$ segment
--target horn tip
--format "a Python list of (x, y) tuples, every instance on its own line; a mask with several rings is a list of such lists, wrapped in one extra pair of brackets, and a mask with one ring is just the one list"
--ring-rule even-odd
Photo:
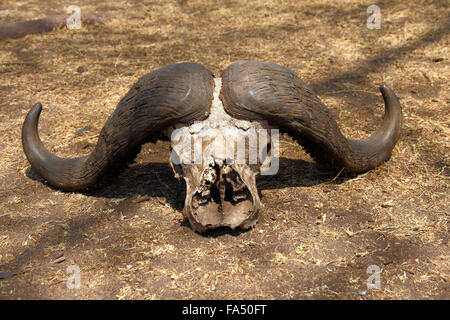
[(42, 109), (42, 104), (39, 102), (38, 102), (31, 108), (34, 110), (38, 110), (40, 112)]
[(382, 83), (379, 87), (380, 91), (382, 92), (391, 91), (389, 87), (388, 87), (386, 83)]
[(34, 104), (30, 111), (28, 112), (27, 119), (34, 119), (38, 118), (42, 110), (42, 104), (40, 102), (36, 102), (38, 103)]
[(397, 102), (398, 104), (398, 98), (394, 92), (386, 83), (382, 83), (379, 87), (380, 90), (386, 102), (386, 99), (390, 101), (391, 103), (393, 102)]

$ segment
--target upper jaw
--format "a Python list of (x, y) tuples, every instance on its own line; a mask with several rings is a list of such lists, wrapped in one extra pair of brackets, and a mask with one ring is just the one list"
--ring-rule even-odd
[(190, 223), (193, 229), (201, 233), (207, 230), (221, 227), (225, 227), (247, 229), (255, 225), (257, 221), (257, 214), (261, 206), (259, 197), (255, 183), (255, 173), (246, 166), (231, 164), (218, 165), (217, 163), (210, 165), (204, 169), (196, 186), (192, 186), (192, 181), (186, 178), (187, 189), (184, 212)]

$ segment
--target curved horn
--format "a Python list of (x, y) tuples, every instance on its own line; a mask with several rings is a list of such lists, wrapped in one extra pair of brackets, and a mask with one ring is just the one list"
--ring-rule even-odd
[(204, 119), (207, 115), (213, 98), (214, 87), (212, 74), (201, 65), (193, 63), (180, 63), (161, 68), (141, 77), (138, 81), (121, 100), (105, 124), (99, 136), (97, 144), (93, 152), (88, 156), (70, 159), (64, 159), (56, 156), (48, 151), (41, 142), (38, 132), (38, 121), (43, 106), (39, 103), (35, 104), (26, 117), (22, 129), (22, 140), (23, 148), (27, 158), (34, 170), (55, 187), (67, 191), (83, 190), (95, 185), (106, 172), (119, 166), (123, 167), (127, 162), (132, 161), (140, 149), (141, 144), (171, 125), (178, 123)]
[(372, 169), (388, 159), (400, 135), (402, 120), (401, 106), (393, 91), (383, 83), (380, 87), (385, 103), (385, 116), (381, 127), (369, 138), (362, 140), (349, 140), (342, 135), (336, 122), (331, 116), (328, 109), (313, 92), (295, 73), (288, 69), (273, 63), (256, 61), (242, 61), (231, 65), (222, 73), (223, 85), (221, 94), (225, 109), (234, 116), (250, 120), (266, 120), (272, 125), (279, 126), (282, 131), (286, 132), (299, 142), (314, 159), (320, 162), (328, 164), (337, 169), (343, 169), (347, 172), (360, 173)]

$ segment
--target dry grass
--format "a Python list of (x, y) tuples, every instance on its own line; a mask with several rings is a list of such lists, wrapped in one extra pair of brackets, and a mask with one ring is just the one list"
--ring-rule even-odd
[[(0, 272), (22, 270), (44, 265), (63, 252), (67, 261), (32, 270), (0, 282), (0, 298), (50, 298), (175, 299), (338, 298), (361, 299), (449, 298), (450, 265), (448, 245), (450, 153), (449, 63), (448, 58), (449, 42), (448, 5), (446, 1), (378, 1), (382, 16), (382, 29), (373, 31), (366, 28), (367, 8), (372, 1), (171, 1), (77, 1), (82, 10), (106, 18), (106, 23), (71, 31), (64, 29), (44, 35), (32, 35), (12, 41), (0, 41)], [(135, 164), (106, 189), (88, 194), (62, 193), (47, 186), (31, 173), (21, 147), (20, 128), (26, 112), (38, 100), (45, 106), (40, 125), (41, 135), (49, 149), (64, 157), (85, 154), (92, 150), (102, 125), (119, 100), (139, 76), (163, 65), (183, 61), (201, 62), (217, 75), (230, 63), (241, 59), (256, 59), (272, 61), (291, 68), (321, 96), (347, 136), (360, 138), (372, 133), (380, 123), (382, 100), (376, 88), (383, 81), (389, 84), (400, 97), (404, 112), (403, 134), (390, 161), (376, 169), (352, 179), (334, 178), (336, 173), (324, 172), (287, 137), (282, 138), (280, 172), (276, 177), (258, 181), (266, 206), (256, 227), (244, 233), (221, 230), (204, 236), (194, 233), (182, 220), (184, 185), (176, 180), (167, 164), (169, 144), (146, 145)], [(0, 8), (0, 22), (10, 22), (63, 12), (71, 2), (5, 0)], [(370, 264), (382, 267), (381, 290), (366, 291), (367, 268)], [(73, 263), (81, 268), (81, 290), (68, 290), (66, 268)], [(77, 135), (73, 132), (90, 125), (92, 130)], [(80, 65), (86, 69), (84, 73), (75, 72)]]

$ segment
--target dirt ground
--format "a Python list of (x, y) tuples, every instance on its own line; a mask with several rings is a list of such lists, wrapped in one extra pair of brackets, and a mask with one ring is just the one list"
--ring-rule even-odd
[[(189, 1), (69, 1), (5, 0), (0, 5), (0, 23), (40, 18), (50, 14), (61, 13), (72, 3), (104, 20), (104, 24), (87, 25), (78, 30), (61, 29), (50, 33), (0, 42), (0, 272), (19, 273), (0, 281), (0, 299), (450, 299), (449, 220), (450, 132), (449, 59), (449, 9), (447, 1), (376, 1), (381, 10), (381, 29), (367, 29), (367, 8), (373, 1), (310, 0), (306, 1)], [(203, 235), (194, 232), (182, 218), (185, 183), (175, 179), (168, 164), (169, 143), (145, 144), (136, 162), (105, 188), (88, 193), (64, 193), (49, 187), (31, 170), (21, 147), (21, 128), (25, 115), (35, 102), (40, 101), (44, 107), (40, 123), (41, 138), (51, 151), (63, 157), (86, 155), (93, 149), (102, 126), (120, 99), (140, 76), (166, 64), (184, 61), (200, 62), (218, 76), (229, 63), (243, 59), (272, 61), (292, 69), (311, 87), (329, 107), (346, 137), (365, 138), (379, 126), (384, 110), (378, 85), (385, 81), (397, 94), (403, 107), (404, 121), (402, 136), (389, 161), (376, 169), (353, 178), (346, 178), (322, 169), (288, 136), (281, 137), (280, 172), (275, 176), (257, 180), (265, 207), (255, 228), (245, 232), (222, 229)], [(371, 275), (366, 269), (372, 265), (380, 267), (380, 289), (368, 290), (366, 282)], [(80, 289), (68, 289), (67, 282), (73, 274), (66, 269), (74, 265), (80, 267)], [(92, 128), (81, 133), (74, 132), (86, 127)], [(85, 72), (76, 72), (81, 65)]]

